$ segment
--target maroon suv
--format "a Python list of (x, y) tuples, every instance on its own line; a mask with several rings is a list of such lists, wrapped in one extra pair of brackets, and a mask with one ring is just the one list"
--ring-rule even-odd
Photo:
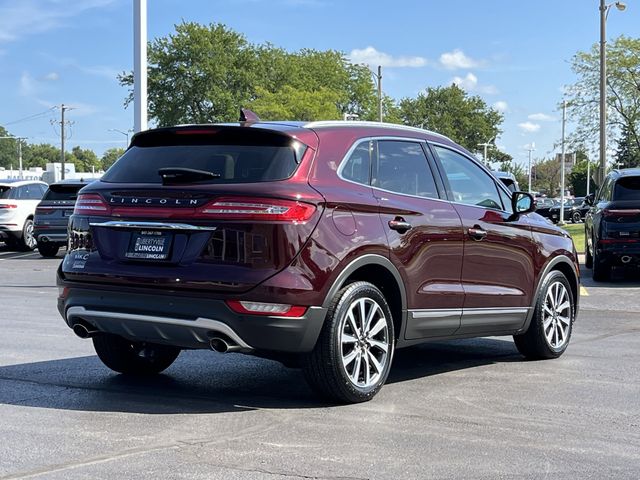
[(512, 193), (467, 151), (441, 135), (410, 127), (360, 122), (265, 123), (257, 121), (234, 124), (185, 126), (152, 130), (137, 134), (125, 154), (98, 180), (82, 190), (70, 221), (68, 252), (58, 272), (59, 312), (79, 337), (92, 337), (98, 357), (111, 369), (126, 374), (155, 374), (169, 367), (182, 349), (203, 349), (259, 355), (301, 366), (310, 385), (322, 395), (344, 403), (369, 400), (379, 391), (388, 376), (395, 349), (434, 339), (513, 334), (518, 350), (528, 358), (558, 358), (567, 347), (578, 308), (579, 283), (577, 257), (570, 236), (535, 214), (530, 194)]

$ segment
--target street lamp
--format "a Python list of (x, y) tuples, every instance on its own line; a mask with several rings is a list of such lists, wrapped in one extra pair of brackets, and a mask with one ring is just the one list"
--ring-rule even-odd
[(600, 0), (600, 86), (599, 90), (600, 98), (600, 123), (599, 127), (600, 139), (599, 145), (600, 167), (600, 171), (598, 176), (599, 184), (602, 185), (606, 174), (606, 149), (607, 145), (606, 132), (606, 43), (606, 22), (610, 8), (614, 5), (620, 11), (626, 10), (626, 3), (619, 1), (614, 3), (606, 4), (604, 0)]
[(488, 147), (493, 146), (492, 142), (495, 140), (495, 137), (487, 142), (477, 144), (477, 146), (483, 147), (483, 160), (486, 166), (489, 166), (487, 155), (488, 153), (487, 154)]
[(531, 155), (534, 150), (535, 152), (535, 143), (533, 142), (527, 147), (528, 153), (528, 168), (529, 172), (528, 179), (528, 192), (531, 193), (532, 191), (532, 159)]
[(130, 146), (129, 145), (129, 133), (133, 132), (133, 130), (131, 129), (127, 130), (126, 132), (118, 129), (110, 128), (112, 129), (108, 129), (108, 131), (116, 132), (122, 134), (126, 136), (126, 147)]
[(377, 68), (377, 74), (373, 71), (369, 70), (374, 79), (377, 86), (378, 104), (378, 121), (381, 122), (383, 121), (382, 98), (382, 67), (379, 65)]

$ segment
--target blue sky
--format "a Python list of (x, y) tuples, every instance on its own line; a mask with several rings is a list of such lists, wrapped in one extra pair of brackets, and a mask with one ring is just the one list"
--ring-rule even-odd
[[(575, 80), (568, 62), (578, 50), (587, 50), (599, 37), (598, 0), (460, 0), (456, 1), (294, 0), (148, 0), (149, 40), (172, 33), (174, 24), (184, 21), (224, 23), (256, 43), (267, 41), (290, 50), (305, 48), (342, 50), (355, 61), (383, 65), (383, 86), (386, 93), (396, 98), (413, 96), (427, 87), (457, 83), (505, 113), (504, 132), (496, 143), (522, 164), (527, 156), (525, 145), (535, 142), (534, 158), (549, 156), (561, 134), (561, 112), (557, 110), (563, 86)], [(127, 92), (116, 80), (116, 73), (132, 69), (132, 0), (0, 0), (0, 122), (13, 134), (28, 137), (31, 143), (49, 142), (59, 146), (59, 136), (49, 120), (59, 118), (58, 110), (46, 110), (63, 102), (76, 108), (66, 113), (73, 123), (68, 145), (94, 149), (99, 154), (109, 147), (124, 146), (126, 137), (109, 129), (127, 130), (133, 126), (133, 110), (122, 105)], [(621, 34), (640, 37), (640, 1), (629, 0), (626, 12), (612, 11), (607, 24), (609, 39)]]

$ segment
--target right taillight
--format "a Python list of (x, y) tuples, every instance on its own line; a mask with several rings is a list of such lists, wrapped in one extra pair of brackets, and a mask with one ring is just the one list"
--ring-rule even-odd
[(631, 216), (640, 215), (640, 209), (603, 209), (603, 216), (607, 217), (611, 217), (613, 216), (618, 217)]
[(224, 220), (270, 221), (279, 221), (295, 223), (303, 223), (310, 219), (316, 209), (314, 205), (292, 200), (255, 198), (246, 198), (235, 197), (231, 198), (220, 198), (204, 206), (199, 213), (202, 216)]
[(111, 212), (111, 208), (99, 194), (80, 194), (77, 199), (74, 209), (74, 214), (100, 216), (108, 216)]

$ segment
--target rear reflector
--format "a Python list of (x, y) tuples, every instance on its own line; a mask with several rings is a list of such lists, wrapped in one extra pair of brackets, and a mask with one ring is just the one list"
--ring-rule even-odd
[(636, 238), (617, 238), (615, 239), (603, 239), (599, 240), (600, 245), (601, 244), (610, 244), (629, 243), (639, 243), (640, 239)]
[(108, 215), (111, 209), (100, 195), (96, 194), (80, 194), (76, 202), (74, 210), (74, 214), (97, 215)]
[(315, 210), (315, 206), (297, 201), (276, 199), (248, 198), (221, 198), (206, 205), (202, 210), (202, 214), (222, 219), (266, 221), (283, 221), (297, 223), (302, 223), (310, 219)]
[(244, 301), (226, 301), (227, 305), (235, 312), (245, 314), (291, 317), (301, 317), (306, 311), (307, 307), (301, 306), (294, 306), (286, 304), (267, 303)]

